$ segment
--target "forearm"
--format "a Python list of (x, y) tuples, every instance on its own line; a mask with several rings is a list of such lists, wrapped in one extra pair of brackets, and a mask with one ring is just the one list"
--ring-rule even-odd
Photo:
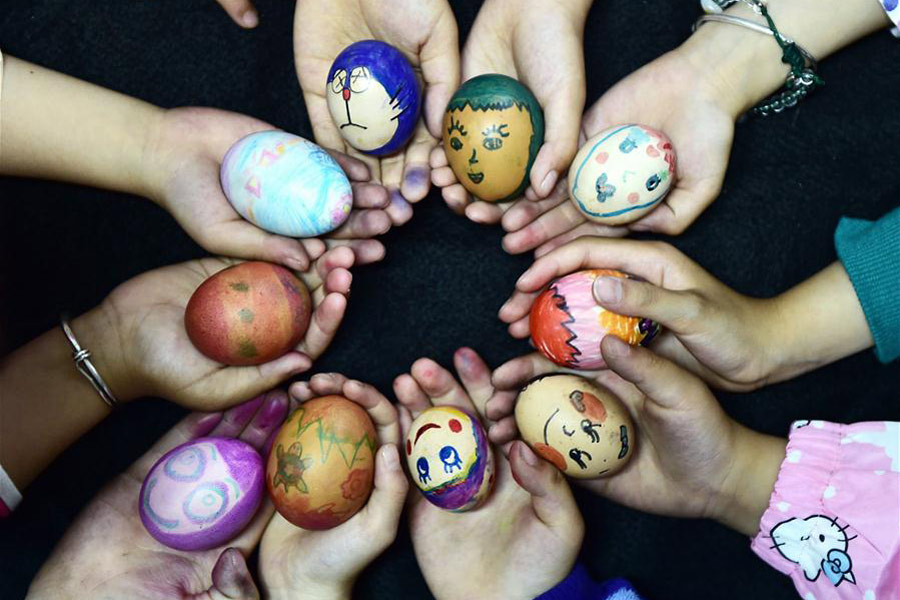
[[(781, 62), (782, 52), (774, 38), (739, 26), (725, 23), (705, 23), (681, 46), (680, 51), (699, 67), (708, 71), (712, 81), (719, 87), (722, 101), (735, 118), (781, 87), (790, 68)], [(891, 24), (877, 0), (769, 0), (768, 10), (781, 33), (794, 41), (820, 60), (855, 41)], [(764, 22), (746, 4), (740, 2), (728, 9), (727, 14)]]
[(874, 342), (864, 313), (848, 275), (840, 262), (835, 262), (809, 279), (792, 288), (773, 300), (778, 321), (781, 325), (782, 338), (773, 342), (778, 367), (777, 380), (783, 380), (828, 364), (872, 346)]
[[(57, 327), (34, 340), (8, 356), (0, 364), (0, 463), (19, 490), (23, 490), (65, 449), (104, 418), (110, 410), (90, 384), (75, 368), (71, 348), (61, 329)], [(114, 362), (117, 352), (111, 350), (111, 331), (98, 308), (70, 322), (81, 346), (92, 351), (91, 361), (119, 400), (126, 400), (128, 392), (115, 376), (120, 369)]]
[(145, 147), (155, 122), (161, 116), (162, 110), (148, 103), (6, 55), (5, 62), (0, 119), (0, 174), (53, 179), (152, 197), (153, 193), (143, 173)]

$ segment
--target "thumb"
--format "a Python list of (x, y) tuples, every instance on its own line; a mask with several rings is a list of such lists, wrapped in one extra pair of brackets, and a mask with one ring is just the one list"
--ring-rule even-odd
[(601, 342), (601, 352), (609, 368), (623, 379), (633, 384), (651, 401), (664, 408), (676, 409), (686, 402), (692, 403), (705, 396), (711, 396), (710, 391), (700, 379), (666, 359), (645, 348), (629, 345), (615, 336), (606, 335)]
[(548, 197), (553, 191), (558, 181), (566, 175), (567, 170), (577, 151), (580, 129), (580, 116), (584, 107), (584, 90), (575, 86), (567, 93), (558, 93), (545, 109), (546, 131), (543, 145), (538, 153), (530, 173), (530, 184), (537, 197), (543, 199)]
[(697, 317), (703, 313), (702, 300), (698, 295), (692, 292), (683, 292), (668, 290), (649, 283), (615, 276), (600, 276), (595, 279), (592, 290), (595, 301), (605, 308), (616, 313), (631, 316), (649, 318), (660, 323), (677, 334), (691, 333), (696, 330)]
[(400, 458), (396, 445), (388, 443), (381, 446), (377, 452), (376, 459), (374, 489), (366, 507), (366, 517), (370, 526), (367, 530), (376, 538), (370, 542), (383, 548), (387, 547), (395, 539), (408, 488), (408, 482), (400, 463)]
[(537, 518), (551, 529), (563, 531), (571, 539), (575, 531), (579, 540), (583, 534), (584, 524), (570, 488), (561, 472), (548, 462), (540, 459), (523, 441), (515, 441), (509, 449), (509, 457), (512, 474), (518, 485), (531, 495), (533, 508)]
[(234, 22), (243, 27), (248, 29), (256, 27), (259, 21), (257, 12), (249, 1), (245, 0), (217, 0), (221, 7), (227, 12)]
[(228, 548), (222, 552), (212, 571), (212, 586), (209, 591), (209, 599), (214, 600), (257, 600), (260, 596), (246, 564), (244, 557), (237, 548)]

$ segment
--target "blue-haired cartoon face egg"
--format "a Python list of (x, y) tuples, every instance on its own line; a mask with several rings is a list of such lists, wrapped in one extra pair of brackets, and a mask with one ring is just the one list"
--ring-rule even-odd
[(345, 141), (354, 148), (368, 154), (379, 156), (391, 154), (403, 148), (413, 133), (421, 109), (421, 95), (413, 68), (401, 52), (389, 44), (375, 40), (365, 40), (350, 45), (339, 54), (330, 69), (326, 86), (326, 99), (333, 120)]

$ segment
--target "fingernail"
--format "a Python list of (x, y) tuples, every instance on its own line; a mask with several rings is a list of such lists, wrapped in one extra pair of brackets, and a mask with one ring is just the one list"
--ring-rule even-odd
[(632, 351), (632, 347), (621, 339), (613, 335), (605, 336), (610, 340), (606, 342), (606, 350), (609, 355), (616, 357), (627, 357)]
[(283, 420), (286, 406), (285, 398), (280, 394), (271, 394), (263, 411), (260, 421), (260, 426), (264, 428), (269, 426), (276, 422)]
[(248, 28), (252, 28), (257, 26), (259, 21), (258, 14), (253, 9), (245, 11), (241, 17), (241, 22), (244, 26)]
[(397, 448), (394, 444), (386, 444), (382, 453), (382, 458), (384, 466), (390, 471), (397, 471), (400, 469), (399, 456)]
[(557, 181), (558, 175), (555, 171), (550, 171), (544, 178), (540, 186), (542, 195), (547, 196), (551, 192)]
[(539, 459), (527, 446), (524, 442), (518, 445), (518, 451), (520, 456), (526, 463), (532, 467), (537, 467)]
[(602, 303), (607, 303), (614, 304), (621, 301), (623, 292), (620, 278), (607, 276), (601, 276), (594, 281), (593, 288), (595, 298)]

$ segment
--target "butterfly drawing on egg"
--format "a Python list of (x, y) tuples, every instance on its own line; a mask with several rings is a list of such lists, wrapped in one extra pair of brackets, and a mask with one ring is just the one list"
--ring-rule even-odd
[(614, 195), (616, 191), (616, 187), (608, 182), (608, 177), (606, 173), (603, 173), (597, 178), (595, 186), (597, 197), (597, 201), (603, 203)]

